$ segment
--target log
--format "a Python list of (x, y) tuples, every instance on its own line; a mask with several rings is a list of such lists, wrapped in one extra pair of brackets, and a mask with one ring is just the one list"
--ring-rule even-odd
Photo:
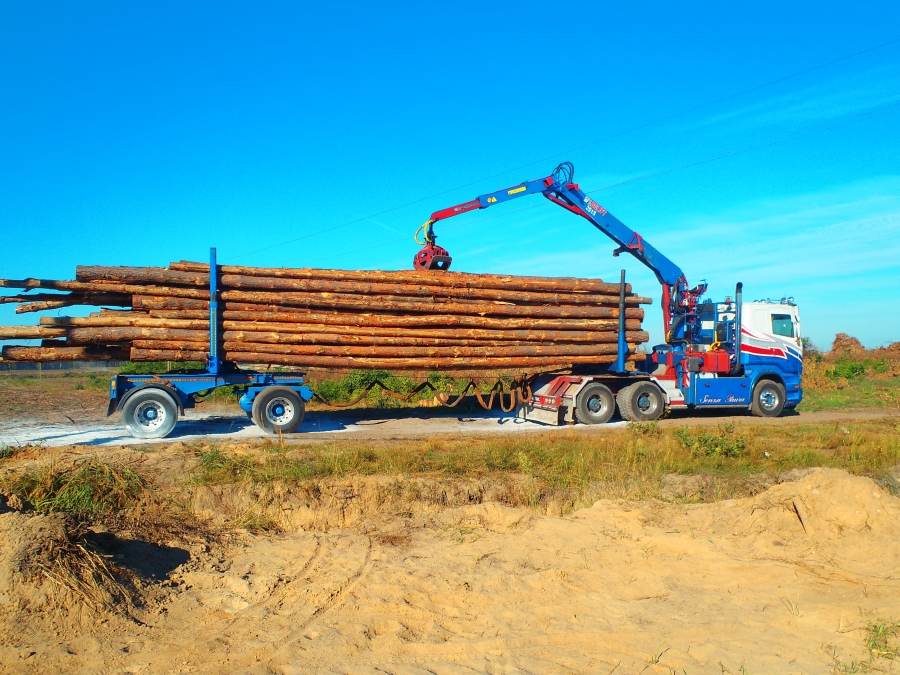
[(150, 309), (145, 312), (149, 317), (156, 318), (191, 319), (208, 319), (209, 315), (209, 310), (193, 309)]
[[(370, 311), (375, 307), (382, 311), (433, 314), (437, 313), (452, 314), (570, 318), (608, 318), (618, 302), (618, 298), (607, 298), (604, 306), (582, 305), (517, 305), (490, 301), (472, 302), (463, 302), (435, 299), (398, 300), (391, 296), (359, 296), (286, 292), (278, 293), (271, 292), (226, 290), (221, 293), (221, 298), (227, 303), (231, 301), (235, 302), (297, 307)], [(597, 304), (603, 304), (604, 300), (599, 300)], [(629, 301), (630, 306), (637, 304)]]
[(130, 360), (135, 361), (205, 361), (208, 355), (206, 351), (194, 350), (160, 349), (149, 349), (132, 347), (130, 350)]
[(115, 294), (59, 294), (59, 299), (37, 301), (20, 304), (15, 309), (16, 313), (26, 313), (82, 305), (111, 305), (126, 306), (130, 305), (130, 299), (126, 296)]
[(495, 347), (481, 346), (438, 347), (424, 346), (369, 346), (268, 344), (225, 341), (224, 348), (226, 355), (235, 352), (253, 352), (257, 353), (344, 357), (423, 358), (433, 359), (470, 357), (483, 358), (552, 356), (563, 361), (574, 356), (601, 356), (614, 355), (617, 350), (617, 345), (606, 343), (591, 345), (519, 345)]
[(209, 305), (207, 292), (206, 299), (165, 297), (153, 296), (137, 293), (132, 296), (132, 307), (135, 309), (153, 309), (172, 310), (183, 309), (206, 310), (207, 317)]
[[(326, 357), (282, 354), (278, 355), (248, 352), (232, 352), (227, 355), (228, 359), (236, 363), (259, 364), (346, 369), (384, 369), (392, 371), (405, 371), (426, 372), (436, 370), (474, 370), (478, 369), (509, 370), (523, 372), (527, 369), (552, 370), (571, 367), (573, 365), (599, 365), (612, 363), (613, 357), (582, 356), (560, 357), (458, 358), (434, 358), (428, 359), (398, 358)], [(132, 350), (132, 360), (167, 360), (163, 352), (149, 353), (151, 350)], [(633, 361), (636, 357), (628, 357)]]
[(177, 271), (160, 267), (114, 266), (92, 266), (80, 265), (75, 267), (77, 281), (89, 282), (98, 281), (131, 284), (179, 285), (209, 287), (209, 275), (208, 271), (200, 273), (196, 272)]
[(67, 336), (69, 342), (73, 344), (125, 342), (141, 338), (163, 340), (185, 340), (208, 341), (208, 331), (165, 328), (148, 328), (133, 326), (129, 327), (77, 327), (68, 329)]
[(126, 348), (109, 348), (89, 346), (55, 347), (37, 347), (5, 346), (2, 350), (2, 359), (11, 361), (53, 362), (58, 361), (97, 360), (128, 360), (130, 351)]
[[(609, 319), (522, 318), (512, 317), (501, 318), (476, 316), (434, 314), (430, 315), (381, 314), (366, 312), (322, 312), (293, 308), (289, 312), (277, 306), (262, 307), (258, 305), (243, 303), (226, 303), (223, 313), (224, 320), (241, 320), (248, 321), (261, 320), (277, 322), (317, 323), (327, 325), (350, 325), (374, 327), (465, 327), (503, 330), (516, 329), (563, 330), (571, 329), (598, 330), (617, 325), (618, 313), (618, 309), (612, 309)], [(644, 313), (641, 308), (626, 309), (626, 318), (641, 320)]]
[[(573, 348), (572, 353), (577, 353), (577, 348), (585, 344), (615, 343), (617, 339), (616, 333), (602, 333), (594, 334), (594, 339), (575, 342), (564, 340), (516, 340), (510, 337), (506, 339), (490, 339), (440, 336), (426, 338), (411, 336), (374, 336), (351, 334), (321, 333), (248, 332), (233, 330), (224, 330), (223, 339), (227, 342), (246, 342), (291, 345), (309, 344), (314, 345), (344, 345), (403, 346), (489, 346), (541, 344), (566, 345)], [(627, 342), (639, 343), (647, 341), (647, 333), (635, 331), (627, 333)]]
[[(223, 325), (224, 331), (236, 331), (286, 334), (313, 333), (381, 337), (412, 337), (428, 339), (437, 338), (488, 340), (508, 340), (542, 342), (596, 342), (596, 334), (617, 329), (617, 322), (611, 320), (608, 325), (594, 330), (558, 330), (554, 331), (521, 329), (503, 330), (495, 330), (472, 328), (439, 328), (366, 327), (318, 324), (282, 323), (224, 320)], [(626, 320), (626, 331), (638, 331), (641, 326), (640, 321)]]
[(83, 317), (42, 317), (39, 323), (43, 326), (88, 327), (134, 327), (191, 329), (208, 331), (209, 320), (189, 320), (153, 318), (143, 314), (132, 316), (123, 313), (118, 315), (106, 315)]
[(0, 328), (0, 340), (15, 339), (34, 339), (64, 337), (66, 333), (65, 329), (55, 328), (50, 328), (42, 326), (5, 326)]
[[(383, 311), (410, 313), (465, 315), (477, 315), (558, 318), (610, 318), (619, 311), (612, 306), (555, 305), (517, 305), (485, 302), (474, 304), (447, 301), (437, 302), (404, 302), (393, 300), (388, 296), (332, 297), (311, 294), (234, 291), (226, 290), (220, 294), (226, 304), (232, 302), (313, 308), (367, 311), (375, 307)], [(635, 307), (625, 311), (641, 311)]]
[[(257, 290), (299, 292), (315, 292), (388, 296), (467, 300), (488, 300), (517, 303), (574, 304), (598, 304), (603, 299), (618, 299), (618, 286), (615, 292), (606, 294), (533, 291), (517, 289), (467, 288), (434, 286), (404, 283), (386, 283), (317, 279), (297, 279), (225, 274), (220, 277), (220, 288), (231, 290)], [(652, 302), (649, 298), (636, 298), (632, 304)]]
[[(209, 345), (208, 341), (169, 340), (161, 340), (140, 338), (136, 339), (131, 342), (131, 347), (140, 349), (161, 350), (172, 350), (198, 352), (204, 353), (204, 361), (209, 351)], [(178, 360), (176, 359), (166, 359), (169, 360)]]
[(263, 343), (285, 345), (361, 345), (384, 346), (484, 346), (521, 345), (534, 344), (534, 341), (512, 340), (492, 340), (450, 337), (439, 337), (425, 338), (409, 336), (372, 336), (348, 334), (320, 333), (308, 333), (286, 334), (275, 332), (247, 332), (226, 330), (223, 336), (225, 341)]
[[(219, 265), (220, 275), (232, 274), (238, 275), (302, 279), (321, 279), (387, 283), (407, 283), (421, 285), (462, 288), (486, 288), (535, 291), (600, 293), (617, 294), (620, 285), (596, 279), (553, 277), (540, 277), (488, 274), (479, 274), (444, 271), (419, 271), (345, 270), (302, 268), (274, 268)], [(208, 264), (184, 261), (169, 264), (170, 270), (208, 273)], [(626, 292), (630, 292), (630, 285), (626, 285)]]
[(66, 300), (71, 299), (72, 295), (59, 293), (34, 293), (32, 294), (21, 294), (5, 296), (0, 296), (0, 304), (5, 304), (26, 302), (33, 301), (45, 301)]
[[(347, 293), (355, 295), (391, 295), (407, 297), (427, 297), (493, 300), (520, 303), (573, 304), (597, 304), (602, 297), (618, 298), (619, 288), (618, 284), (603, 284), (603, 294), (556, 291), (529, 291), (516, 286), (501, 288), (480, 288), (475, 282), (462, 286), (446, 286), (423, 284), (419, 280), (377, 283), (370, 280), (347, 280), (340, 278), (297, 278), (243, 274), (220, 274), (219, 285), (221, 289), (320, 292), (330, 293)], [(152, 267), (125, 267), (77, 266), (76, 277), (79, 281), (97, 281), (136, 284), (152, 283), (166, 285), (209, 286), (208, 272), (191, 272)], [(650, 303), (650, 298), (641, 298), (637, 302)], [(465, 275), (468, 278), (482, 275)], [(630, 292), (630, 287), (626, 286), (626, 292)]]
[[(617, 328), (616, 320), (599, 321), (594, 330), (560, 330), (554, 331), (521, 329), (497, 330), (470, 328), (430, 328), (376, 327), (361, 326), (225, 320), (222, 327), (227, 331), (284, 334), (324, 334), (366, 337), (485, 340), (506, 340), (544, 342), (597, 342), (597, 334)], [(85, 317), (41, 317), (40, 325), (50, 327), (101, 327), (128, 326), (208, 330), (208, 321), (197, 319), (155, 318), (144, 315), (130, 316), (125, 313)], [(626, 330), (634, 331), (640, 328), (641, 321), (630, 319), (626, 321)], [(629, 333), (629, 339), (638, 342), (646, 340), (645, 333)]]
[[(13, 287), (39, 288), (74, 291), (89, 293), (139, 294), (152, 296), (198, 298), (208, 298), (209, 291), (201, 288), (187, 288), (175, 286), (166, 286), (135, 284), (126, 284), (104, 281), (93, 281), (89, 282), (75, 281), (66, 281), (31, 279), (20, 280), (0, 279), (0, 286)], [(22, 287), (16, 284), (29, 284)]]

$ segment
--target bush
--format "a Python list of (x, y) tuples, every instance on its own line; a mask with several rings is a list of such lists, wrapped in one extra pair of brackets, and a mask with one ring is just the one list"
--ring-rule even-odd
[(693, 431), (687, 427), (677, 429), (674, 434), (679, 443), (696, 457), (733, 458), (743, 456), (746, 452), (746, 442), (744, 438), (735, 434), (734, 425), (719, 425), (716, 434), (704, 431)]
[(860, 360), (848, 359), (840, 359), (834, 363), (834, 365), (826, 371), (826, 375), (833, 380), (842, 379), (850, 380), (868, 374), (885, 374), (888, 370), (888, 365), (885, 359), (864, 359)]

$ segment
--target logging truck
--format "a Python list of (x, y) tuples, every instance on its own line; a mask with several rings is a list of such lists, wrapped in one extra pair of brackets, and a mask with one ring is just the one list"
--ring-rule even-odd
[[(743, 302), (742, 284), (737, 282), (734, 295), (718, 302), (703, 298), (706, 283), (690, 287), (682, 270), (641, 236), (600, 206), (575, 183), (572, 163), (564, 162), (546, 177), (528, 181), (434, 212), (417, 231), (422, 247), (413, 258), (415, 270), (447, 271), (453, 261), (448, 250), (437, 245), (434, 224), (448, 218), (536, 193), (584, 219), (618, 244), (612, 255), (628, 253), (650, 269), (659, 281), (665, 342), (654, 346), (649, 354), (638, 353), (628, 339), (625, 272), (620, 277), (615, 344), (602, 353), (615, 353), (602, 364), (591, 364), (592, 357), (580, 357), (567, 372), (546, 372), (530, 377), (526, 383), (529, 394), (520, 401), (518, 416), (548, 424), (609, 422), (617, 413), (624, 421), (653, 421), (676, 409), (746, 409), (759, 416), (774, 417), (801, 402), (802, 346), (798, 306), (790, 299)], [(206, 367), (202, 372), (115, 376), (110, 385), (108, 414), (121, 412), (126, 428), (135, 436), (149, 438), (168, 436), (183, 410), (194, 406), (197, 394), (225, 386), (236, 386), (241, 392), (239, 404), (258, 426), (270, 433), (292, 433), (300, 427), (306, 403), (315, 396), (301, 373), (275, 373), (241, 369), (223, 357), (219, 287), (220, 273), (213, 248), (208, 269), (209, 297), (209, 344)]]

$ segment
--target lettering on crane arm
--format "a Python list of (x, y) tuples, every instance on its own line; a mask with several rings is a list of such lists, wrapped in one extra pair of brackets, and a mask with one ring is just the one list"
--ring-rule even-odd
[(587, 196), (584, 197), (585, 210), (592, 216), (602, 215), (606, 215), (607, 213), (606, 209), (601, 206)]
[(510, 189), (506, 192), (510, 195), (516, 194), (522, 192), (526, 190), (526, 186), (518, 186), (518, 187)]
[(704, 394), (703, 398), (697, 403), (702, 404), (743, 404), (747, 402), (746, 397), (740, 396), (736, 396), (732, 394), (727, 395), (724, 399), (721, 397), (713, 397), (708, 394)]

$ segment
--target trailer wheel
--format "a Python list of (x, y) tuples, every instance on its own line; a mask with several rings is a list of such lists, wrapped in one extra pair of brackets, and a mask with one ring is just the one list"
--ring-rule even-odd
[(135, 437), (148, 439), (165, 437), (174, 429), (178, 415), (178, 407), (171, 394), (159, 388), (152, 387), (138, 390), (126, 400), (122, 410), (122, 418), (124, 425), (131, 435)]
[(584, 424), (600, 424), (608, 422), (615, 412), (616, 403), (615, 398), (610, 389), (600, 382), (590, 382), (581, 389), (576, 398), (576, 411), (578, 421)]
[(301, 424), (305, 411), (305, 403), (295, 391), (287, 387), (272, 386), (264, 389), (257, 395), (253, 402), (251, 417), (256, 425), (268, 433), (293, 433)]
[(754, 388), (751, 405), (751, 411), (754, 415), (762, 417), (776, 417), (780, 415), (784, 407), (786, 398), (784, 386), (777, 382), (772, 380), (760, 380)]
[(626, 386), (617, 393), (616, 399), (622, 418), (628, 421), (640, 422), (657, 420), (663, 416), (666, 405), (665, 398), (661, 389), (652, 382), (642, 381)]

